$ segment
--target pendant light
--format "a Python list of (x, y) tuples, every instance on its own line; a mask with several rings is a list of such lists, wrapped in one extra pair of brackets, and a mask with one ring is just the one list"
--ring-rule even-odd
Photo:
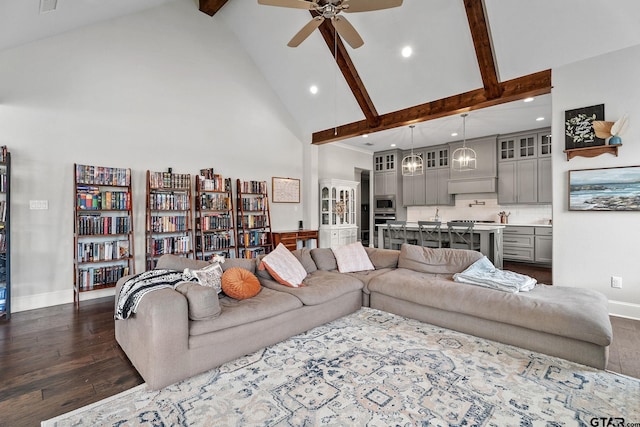
[(452, 155), (452, 168), (457, 171), (464, 171), (475, 170), (477, 166), (477, 157), (476, 152), (472, 149), (466, 146), (466, 118), (468, 114), (466, 113), (461, 115), (463, 119), (463, 146), (455, 150)]
[(424, 171), (423, 168), (423, 160), (421, 156), (414, 154), (413, 149), (413, 136), (415, 125), (410, 125), (411, 133), (411, 154), (404, 157), (401, 163), (403, 176), (412, 176), (423, 175)]

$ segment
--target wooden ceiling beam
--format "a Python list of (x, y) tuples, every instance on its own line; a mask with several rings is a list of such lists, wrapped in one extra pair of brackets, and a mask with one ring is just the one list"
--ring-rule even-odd
[[(352, 92), (365, 117), (368, 126), (375, 127), (379, 125), (380, 119), (374, 104), (369, 95), (367, 90), (362, 81), (356, 68), (347, 51), (345, 46), (340, 37), (336, 40), (334, 28), (328, 19), (320, 25), (319, 30), (323, 37), (333, 57), (335, 53), (335, 60), (345, 80)], [(318, 12), (312, 11), (311, 16), (317, 16)]]
[(226, 4), (228, 0), (199, 0), (199, 10), (204, 13), (210, 16), (214, 15)]
[(389, 113), (380, 116), (380, 123), (374, 127), (369, 126), (366, 120), (360, 121), (313, 133), (312, 138), (312, 144), (319, 145), (371, 133), (409, 125), (414, 123), (426, 121), (510, 102), (532, 96), (537, 96), (551, 92), (551, 70), (546, 70), (525, 76), (513, 79), (499, 84), (500, 96), (496, 98), (488, 98), (486, 89), (482, 88)]
[(485, 12), (483, 4), (483, 0), (464, 0), (464, 4), (471, 34), (482, 79), (484, 88), (489, 99), (496, 98), (501, 96), (501, 88), (499, 81), (496, 64), (493, 52), (491, 39)]

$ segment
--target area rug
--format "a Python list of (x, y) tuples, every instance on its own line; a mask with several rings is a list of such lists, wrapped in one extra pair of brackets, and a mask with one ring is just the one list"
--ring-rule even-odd
[(640, 380), (596, 369), (548, 356), (478, 338), (376, 310), (364, 308), (358, 312), (161, 390), (151, 392), (143, 385), (100, 402), (42, 423), (46, 426), (356, 426), (575, 426), (624, 425), (630, 422), (640, 422)]

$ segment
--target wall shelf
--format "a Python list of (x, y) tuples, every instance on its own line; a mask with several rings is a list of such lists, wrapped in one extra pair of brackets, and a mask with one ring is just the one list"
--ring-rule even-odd
[(622, 147), (622, 144), (615, 145), (606, 145), (590, 147), (579, 148), (571, 149), (564, 150), (567, 156), (567, 161), (577, 156), (588, 157), (593, 157), (608, 153), (618, 156), (618, 147)]

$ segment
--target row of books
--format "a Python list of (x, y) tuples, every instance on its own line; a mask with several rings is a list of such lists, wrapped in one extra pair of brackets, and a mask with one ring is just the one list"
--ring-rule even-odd
[(160, 192), (156, 193), (151, 193), (149, 201), (150, 205), (149, 208), (153, 210), (191, 210), (190, 202), (188, 194), (185, 192)]
[(81, 210), (126, 210), (131, 209), (131, 202), (130, 193), (125, 191), (100, 191), (99, 187), (85, 186), (78, 186), (76, 191), (77, 203), (77, 208)]
[(228, 230), (233, 228), (232, 217), (228, 214), (221, 215), (212, 215), (202, 216), (199, 221), (199, 226), (203, 232), (204, 231)]
[(112, 265), (114, 266), (80, 268), (78, 271), (78, 286), (80, 290), (88, 290), (92, 289), (96, 286), (114, 284), (122, 277), (129, 274), (129, 267), (124, 265)]
[(198, 250), (203, 251), (213, 251), (226, 249), (234, 247), (234, 240), (232, 234), (225, 232), (226, 233), (210, 234), (201, 236), (197, 236), (196, 243)]
[(242, 258), (250, 259), (254, 259), (258, 256), (266, 253), (266, 251), (264, 247), (258, 247), (256, 248), (240, 248), (239, 251), (239, 257)]
[(176, 216), (151, 216), (151, 232), (175, 232), (186, 231), (190, 228), (190, 224), (187, 223), (187, 215), (180, 215)]
[(244, 223), (245, 228), (254, 228), (269, 227), (267, 215), (262, 215), (244, 214), (244, 222), (242, 222), (241, 214), (239, 215), (238, 224)]
[(227, 196), (226, 193), (202, 193), (198, 201), (201, 210), (218, 210), (222, 211), (229, 210), (231, 206), (231, 202), (230, 197)]
[(77, 260), (81, 263), (85, 262), (108, 261), (126, 258), (130, 257), (129, 240), (114, 240), (116, 241), (96, 242), (80, 242), (77, 246)]
[(120, 216), (120, 217), (93, 215), (82, 215), (78, 217), (78, 235), (105, 235), (126, 234), (130, 232), (131, 228), (129, 216)]
[(266, 211), (267, 205), (267, 200), (263, 197), (247, 197), (249, 198), (242, 197), (241, 200), (242, 209), (245, 211), (262, 211), (262, 212)]
[(151, 188), (156, 189), (191, 189), (191, 174), (177, 174), (169, 172), (149, 172), (149, 183)]
[(5, 173), (1, 174), (0, 175), (0, 192), (5, 193), (8, 191), (8, 187), (7, 182), (8, 184), (7, 174)]
[(149, 246), (147, 252), (154, 255), (171, 254), (184, 254), (192, 251), (192, 244), (190, 236), (172, 236), (170, 237), (150, 239)]
[(108, 185), (111, 186), (129, 186), (131, 179), (131, 169), (94, 166), (77, 164), (75, 172), (76, 179), (76, 183), (83, 184)]
[(7, 161), (8, 155), (8, 149), (6, 145), (2, 145), (4, 146), (0, 146), (0, 162), (2, 162), (3, 163)]
[(270, 233), (263, 231), (246, 231), (246, 232), (239, 234), (239, 240), (243, 243), (245, 247), (251, 246), (255, 246), (266, 245), (269, 243), (269, 237)]
[(199, 191), (210, 191), (231, 192), (231, 178), (224, 178), (220, 175), (214, 174), (208, 177), (203, 175), (201, 170), (201, 174), (199, 178)]
[(241, 187), (242, 193), (263, 194), (267, 194), (267, 181), (240, 181), (240, 185)]

